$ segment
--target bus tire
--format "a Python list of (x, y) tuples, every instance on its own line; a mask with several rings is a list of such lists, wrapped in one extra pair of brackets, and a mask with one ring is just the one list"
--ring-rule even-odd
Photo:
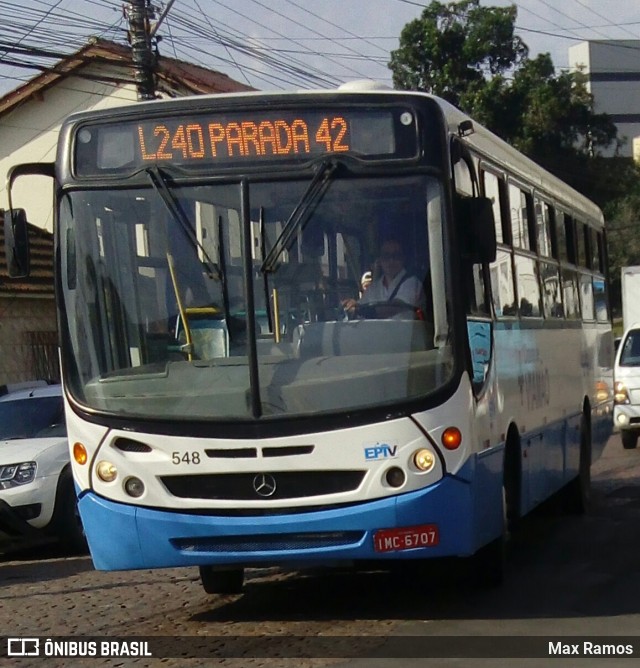
[(636, 431), (626, 430), (621, 431), (621, 436), (622, 444), (624, 449), (634, 449), (637, 447), (638, 439), (638, 434)]
[(580, 426), (580, 452), (579, 471), (577, 476), (573, 480), (569, 482), (564, 491), (564, 505), (567, 512), (578, 515), (585, 514), (589, 510), (591, 499), (591, 432), (589, 420), (585, 413), (582, 414)]
[(522, 464), (520, 438), (516, 428), (512, 426), (509, 430), (505, 447), (504, 465), (504, 485), (505, 507), (507, 526), (507, 531), (510, 533), (516, 531), (521, 519), (521, 508)]
[(244, 581), (244, 568), (241, 567), (235, 568), (222, 569), (211, 566), (200, 566), (199, 570), (201, 582), (204, 589), (207, 594), (235, 594), (242, 592)]
[(64, 550), (74, 554), (86, 553), (88, 549), (87, 543), (80, 516), (77, 503), (77, 497), (74, 486), (72, 474), (70, 468), (65, 468), (60, 475), (57, 488), (54, 512), (51, 524), (54, 533), (59, 540)]

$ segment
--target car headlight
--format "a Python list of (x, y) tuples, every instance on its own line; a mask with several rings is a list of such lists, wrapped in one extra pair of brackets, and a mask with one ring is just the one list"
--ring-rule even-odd
[(35, 479), (37, 464), (33, 461), (0, 466), (0, 488), (2, 490), (30, 483)]
[(614, 396), (614, 402), (617, 404), (629, 404), (629, 398), (628, 391), (624, 383), (618, 381), (615, 383)]

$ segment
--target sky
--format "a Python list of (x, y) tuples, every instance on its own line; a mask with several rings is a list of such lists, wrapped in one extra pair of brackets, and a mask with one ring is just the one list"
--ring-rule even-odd
[[(334, 87), (347, 80), (370, 78), (391, 85), (391, 76), (387, 64), (403, 27), (418, 16), (430, 0), (174, 0), (158, 31), (160, 54), (218, 70), (239, 81), (261, 90), (285, 90)], [(53, 65), (57, 59), (81, 47), (92, 34), (123, 43), (126, 39), (127, 21), (121, 0), (0, 0), (0, 96), (40, 73), (34, 66), (47, 67)], [(640, 3), (620, 0), (518, 0), (517, 32), (529, 47), (531, 56), (548, 51), (558, 69), (569, 67), (568, 48), (587, 39), (640, 39)], [(506, 0), (481, 0), (482, 6), (505, 6), (513, 3)], [(155, 5), (163, 7), (161, 0), (154, 0)]]

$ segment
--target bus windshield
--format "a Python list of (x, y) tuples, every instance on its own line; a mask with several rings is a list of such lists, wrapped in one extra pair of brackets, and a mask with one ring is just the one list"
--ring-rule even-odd
[[(81, 404), (95, 410), (132, 417), (178, 420), (250, 420), (291, 417), (395, 405), (429, 395), (450, 379), (453, 369), (445, 287), (442, 183), (429, 175), (359, 176), (323, 162), (313, 178), (178, 184), (156, 168), (149, 170), (148, 186), (72, 190), (60, 199), (61, 293), (64, 318), (63, 344), (75, 364), (65, 371), (69, 390)], [(370, 286), (361, 282), (367, 272)]]

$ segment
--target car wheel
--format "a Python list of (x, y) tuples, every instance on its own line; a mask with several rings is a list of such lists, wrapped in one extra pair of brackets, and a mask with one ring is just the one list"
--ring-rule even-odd
[(79, 513), (76, 494), (70, 469), (66, 468), (61, 473), (57, 489), (54, 513), (52, 523), (54, 532), (59, 539), (64, 548), (74, 553), (85, 553), (87, 549), (87, 543)]
[(244, 580), (244, 568), (240, 567), (238, 568), (220, 569), (210, 566), (200, 566), (199, 568), (202, 585), (206, 593), (211, 594), (233, 594), (242, 592)]
[(624, 449), (634, 449), (637, 447), (638, 437), (638, 433), (634, 431), (626, 430), (621, 432), (622, 445)]

